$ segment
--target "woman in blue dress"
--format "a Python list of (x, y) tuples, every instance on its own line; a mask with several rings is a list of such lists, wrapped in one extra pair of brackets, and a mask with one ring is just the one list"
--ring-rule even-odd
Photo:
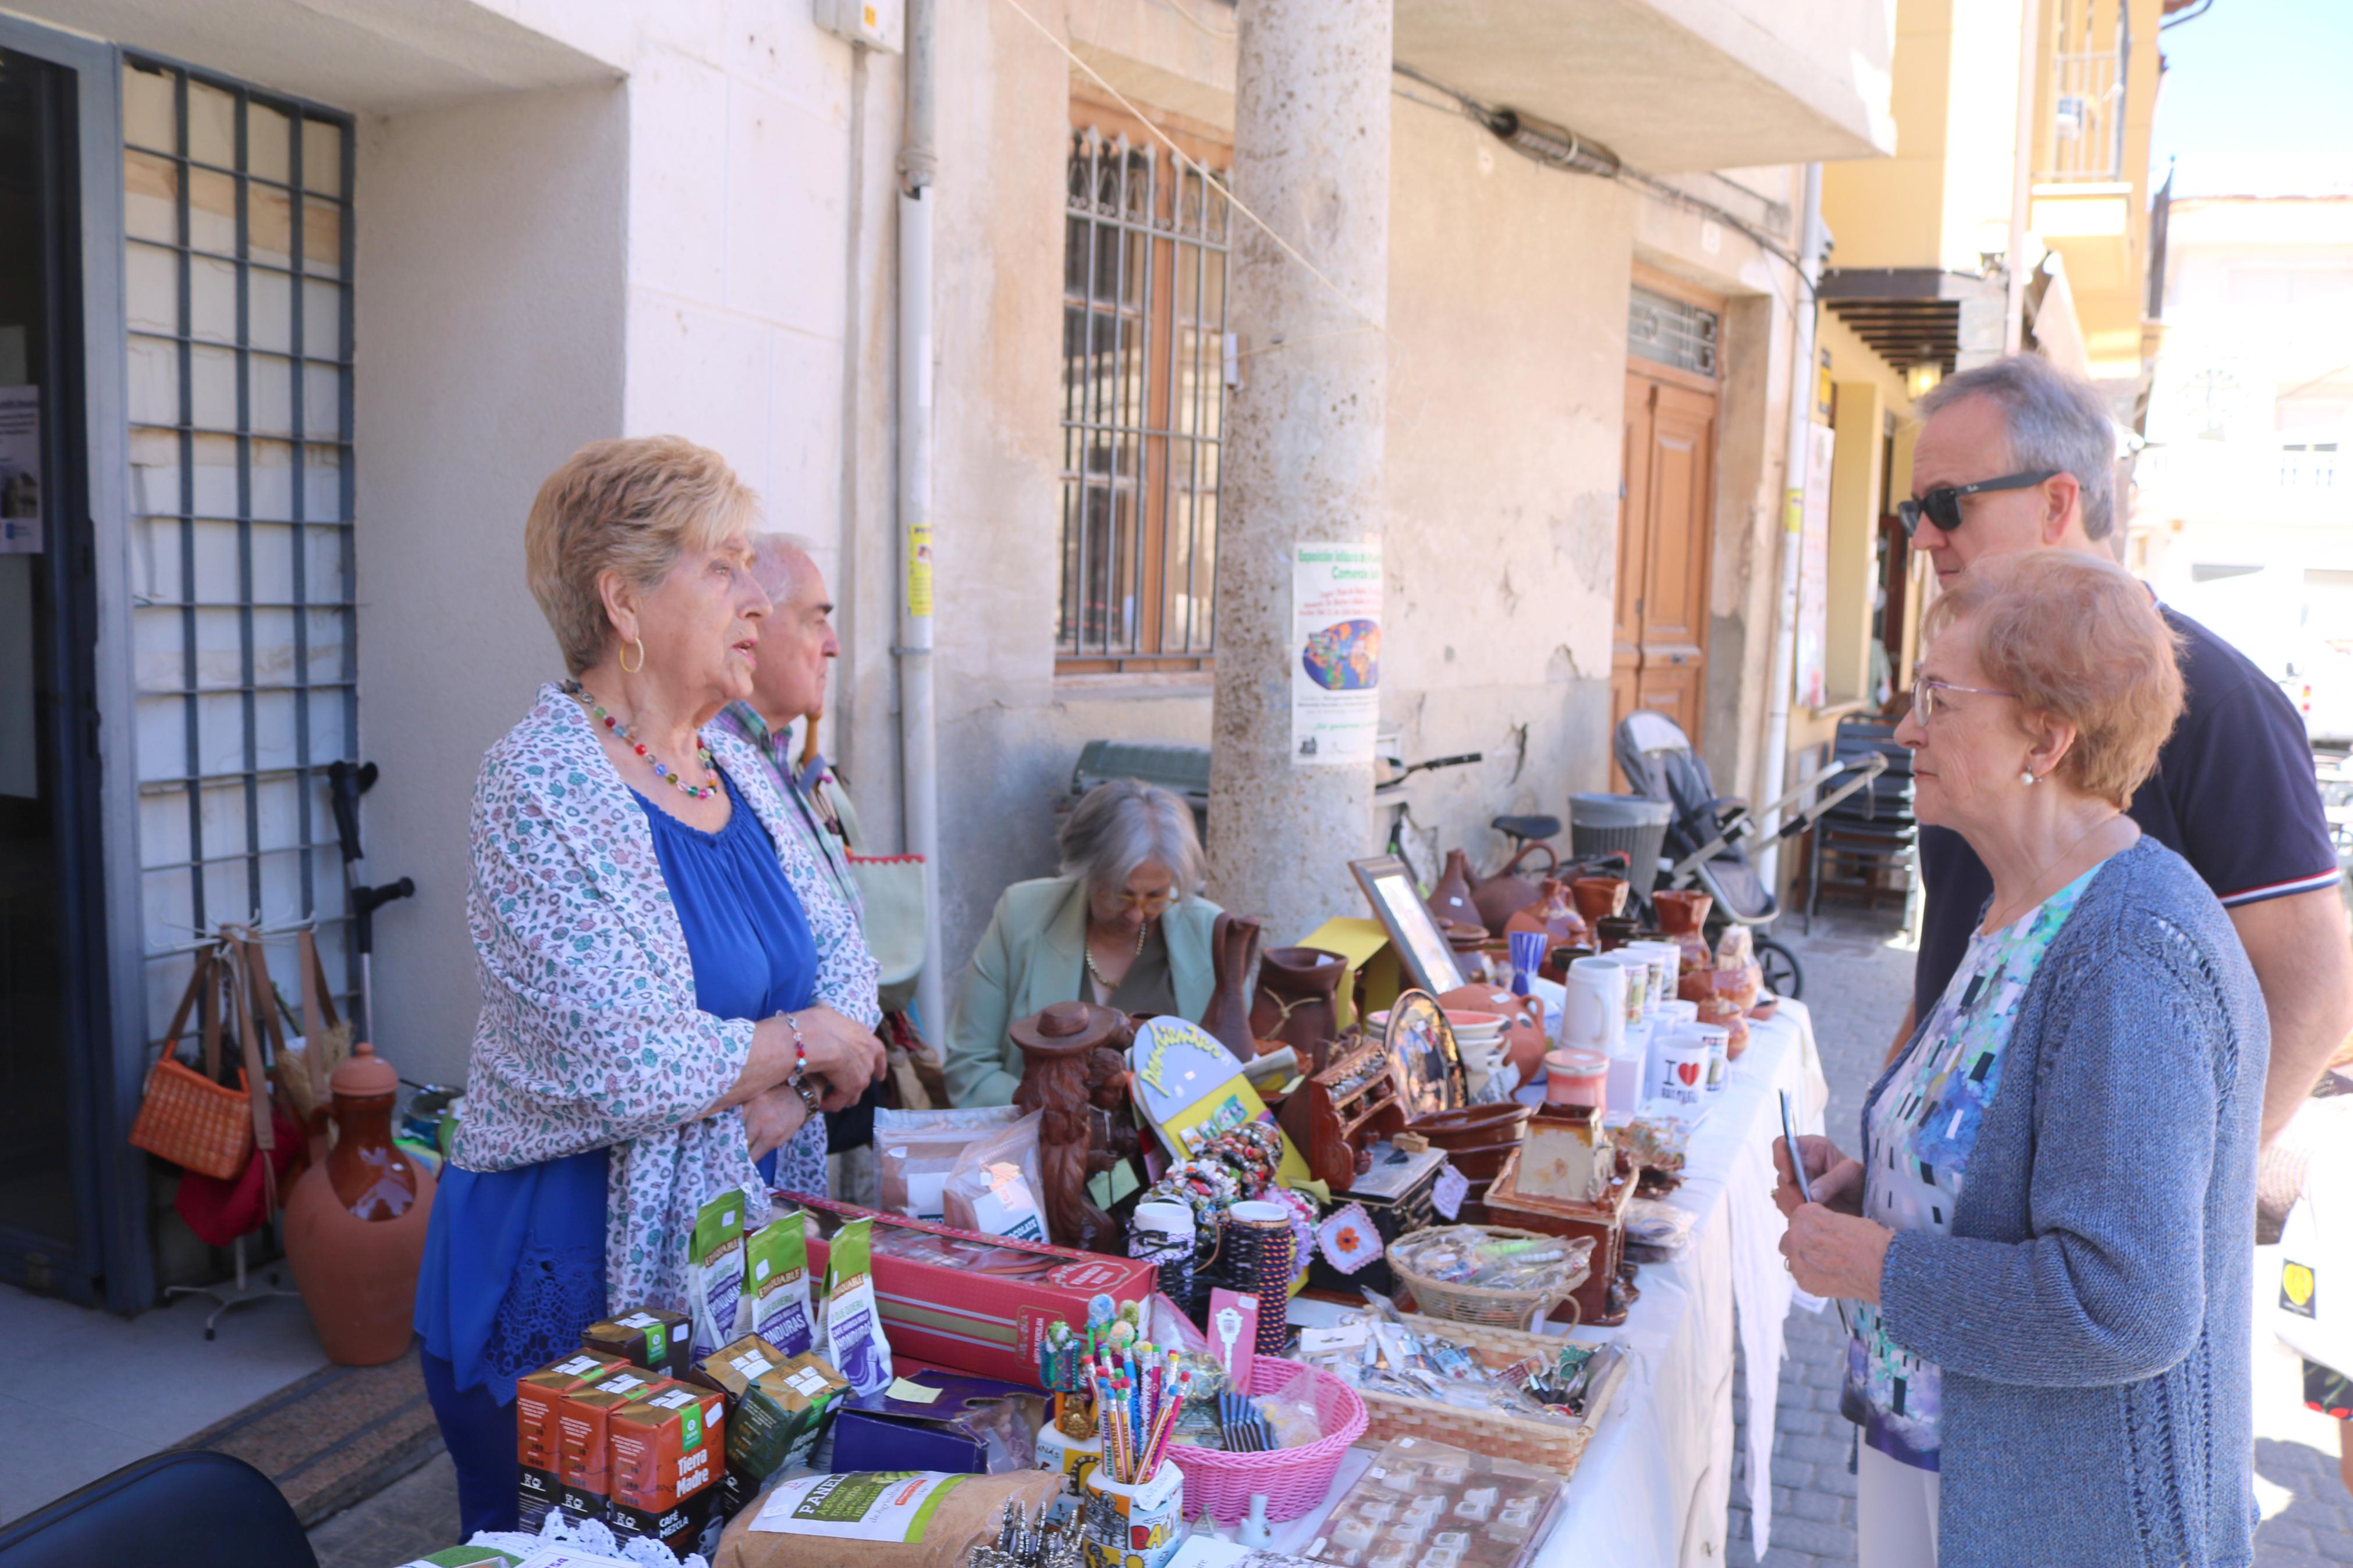
[(883, 1071), (873, 963), (855, 920), (794, 835), (766, 772), (736, 738), (704, 723), (750, 689), (767, 601), (748, 568), (757, 500), (715, 453), (671, 437), (591, 443), (544, 483), (525, 526), (529, 579), (573, 679), (543, 688), (530, 713), (486, 754), (473, 796), (469, 918), (484, 991), (458, 1137), (437, 1196), (416, 1308), (426, 1384), (458, 1473), (463, 1531), (513, 1527), (518, 1509), (513, 1380), (574, 1349), (587, 1323), (638, 1306), (684, 1307), (685, 1247), (698, 1206), (731, 1187), (745, 1194), (747, 1221), (765, 1218), (768, 1189), (823, 1193), (826, 1110), (852, 1104)]

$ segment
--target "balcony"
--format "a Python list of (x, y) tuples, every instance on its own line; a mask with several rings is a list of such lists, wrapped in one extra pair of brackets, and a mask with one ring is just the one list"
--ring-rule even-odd
[(1606, 144), (1634, 168), (1665, 173), (1884, 156), (1895, 148), (1890, 93), (1893, 6), (1837, 0), (1396, 0), (1394, 52), (1396, 59), (1486, 102), (1522, 110)]

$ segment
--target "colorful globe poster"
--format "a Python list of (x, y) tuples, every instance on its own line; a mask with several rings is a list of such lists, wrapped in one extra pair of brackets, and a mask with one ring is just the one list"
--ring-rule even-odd
[(1367, 763), (1373, 759), (1378, 716), (1378, 689), (1382, 631), (1382, 565), (1378, 543), (1305, 543), (1298, 545), (1293, 577), (1295, 663), (1292, 674), (1292, 748), (1294, 765), (1321, 766)]

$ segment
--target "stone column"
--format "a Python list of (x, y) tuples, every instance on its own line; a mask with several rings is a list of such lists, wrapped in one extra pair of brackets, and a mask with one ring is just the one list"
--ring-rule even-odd
[(1368, 914), (1346, 863), (1373, 851), (1372, 764), (1300, 765), (1292, 748), (1293, 564), (1299, 543), (1378, 542), (1386, 510), (1385, 458), (1386, 321), (1390, 131), (1391, 0), (1240, 0), (1234, 194), (1330, 281), (1323, 282), (1255, 225), (1235, 216), (1228, 326), (1241, 338), (1243, 384), (1228, 399), (1216, 601), (1216, 678), (1209, 816), (1210, 895), (1230, 910), (1265, 915), (1270, 942), (1293, 943), (1332, 913)]

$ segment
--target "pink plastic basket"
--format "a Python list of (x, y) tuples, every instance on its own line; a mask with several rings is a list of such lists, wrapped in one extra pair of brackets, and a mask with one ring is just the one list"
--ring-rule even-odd
[[(1366, 1431), (1367, 1411), (1356, 1391), (1329, 1372), (1314, 1371), (1317, 1419), (1324, 1436), (1311, 1444), (1267, 1452), (1230, 1453), (1179, 1443), (1167, 1451), (1185, 1477), (1183, 1505), (1187, 1518), (1196, 1517), (1204, 1506), (1222, 1523), (1246, 1518), (1251, 1494), (1266, 1494), (1270, 1521), (1295, 1520), (1317, 1507), (1329, 1492), (1345, 1451)], [(1291, 1360), (1262, 1356), (1255, 1358), (1251, 1394), (1259, 1397), (1276, 1392), (1308, 1369)]]

